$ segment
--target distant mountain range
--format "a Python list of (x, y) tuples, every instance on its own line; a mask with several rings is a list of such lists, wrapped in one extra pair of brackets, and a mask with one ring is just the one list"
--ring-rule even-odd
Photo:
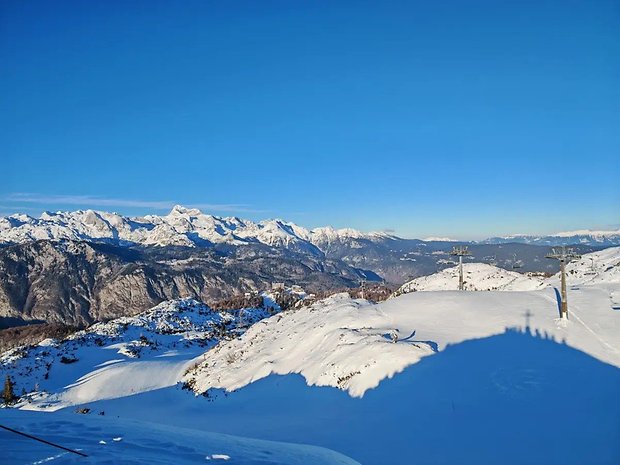
[(309, 229), (278, 219), (255, 222), (234, 217), (221, 217), (205, 214), (199, 210), (175, 206), (168, 215), (161, 216), (127, 217), (114, 213), (85, 210), (71, 212), (43, 213), (39, 219), (21, 214), (0, 218), (0, 243), (22, 243), (40, 239), (57, 240), (80, 240), (109, 243), (124, 246), (132, 245), (201, 247), (223, 244), (233, 245), (260, 244), (316, 254), (329, 249), (332, 243), (358, 239), (371, 240), (383, 240), (394, 236), (382, 233), (362, 233), (353, 229), (336, 229), (329, 227)]
[(550, 246), (572, 245), (577, 244), (608, 247), (620, 245), (620, 229), (613, 231), (601, 231), (583, 230), (557, 233), (552, 235), (513, 235), (502, 237), (494, 237), (480, 242), (490, 244), (513, 243), (519, 243)]
[(329, 227), (309, 229), (281, 220), (255, 222), (234, 217), (225, 218), (204, 214), (198, 210), (175, 206), (167, 216), (128, 217), (108, 212), (85, 211), (45, 213), (38, 218), (20, 214), (0, 218), (0, 327), (31, 321), (55, 322), (82, 325), (143, 311), (165, 300), (186, 297), (196, 298), (208, 303), (237, 294), (268, 289), (275, 282), (300, 285), (310, 292), (321, 292), (357, 286), (363, 281), (384, 281), (394, 287), (417, 277), (431, 274), (456, 264), (450, 252), (455, 244), (467, 244), (472, 254), (465, 261), (486, 263), (513, 271), (555, 273), (559, 267), (557, 261), (544, 259), (550, 245), (574, 242), (578, 253), (586, 253), (620, 243), (620, 234), (594, 233), (539, 237), (515, 236), (476, 242), (451, 242), (444, 238), (406, 239), (383, 233), (364, 233), (351, 229), (336, 229)]
[[(334, 245), (360, 240), (378, 242), (393, 240), (407, 240), (381, 232), (364, 233), (350, 228), (337, 229), (326, 227), (308, 229), (293, 223), (277, 219), (255, 222), (234, 217), (221, 217), (205, 214), (198, 210), (177, 205), (166, 215), (149, 215), (142, 217), (127, 217), (114, 213), (89, 210), (80, 210), (72, 212), (44, 212), (38, 219), (22, 213), (0, 218), (0, 243), (10, 244), (29, 242), (36, 240), (79, 240), (123, 245), (204, 247), (219, 244), (239, 245), (250, 244), (261, 244), (315, 254), (326, 252)], [(514, 235), (491, 238), (476, 242), (483, 244), (518, 243), (541, 245), (560, 245), (577, 244), (595, 246), (607, 246), (620, 245), (620, 231), (600, 231), (582, 230), (548, 235)], [(463, 242), (443, 237), (428, 237), (421, 242)]]

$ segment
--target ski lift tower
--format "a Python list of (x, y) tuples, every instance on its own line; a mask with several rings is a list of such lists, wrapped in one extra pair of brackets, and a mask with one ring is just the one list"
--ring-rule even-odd
[(545, 258), (555, 259), (560, 261), (561, 283), (561, 319), (568, 319), (567, 295), (566, 286), (566, 277), (565, 264), (573, 260), (578, 259), (582, 256), (575, 253), (573, 249), (564, 246), (557, 248), (552, 248), (551, 253), (547, 254)]
[(464, 290), (463, 267), (462, 259), (463, 261), (463, 256), (468, 256), (472, 253), (469, 251), (467, 246), (455, 246), (452, 251), (450, 255), (459, 257), (459, 290)]

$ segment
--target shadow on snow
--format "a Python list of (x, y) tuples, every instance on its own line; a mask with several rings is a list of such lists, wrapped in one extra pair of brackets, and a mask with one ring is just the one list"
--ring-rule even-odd
[(620, 464), (620, 370), (538, 332), (525, 328), (506, 328), (505, 333), (453, 345), (408, 367), (392, 378), (383, 380), (377, 388), (367, 391), (363, 398), (351, 398), (347, 393), (331, 387), (308, 387), (301, 375), (269, 376), (233, 393), (211, 390), (207, 399), (192, 395), (175, 387), (124, 398), (90, 404), (93, 409), (105, 409), (107, 414), (122, 415), (125, 409), (138, 418), (251, 437), (320, 445), (343, 453), (367, 465), (384, 465), (408, 463), (485, 464)]

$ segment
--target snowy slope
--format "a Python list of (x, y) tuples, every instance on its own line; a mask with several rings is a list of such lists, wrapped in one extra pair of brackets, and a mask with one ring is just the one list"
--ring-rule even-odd
[[(559, 285), (559, 273), (548, 279), (544, 279), (539, 276), (531, 274), (524, 274), (482, 263), (463, 263), (465, 290), (483, 291), (494, 290), (519, 291), (526, 290), (535, 290), (550, 285)], [(583, 255), (580, 259), (567, 264), (566, 272), (572, 285), (589, 284), (620, 283), (620, 247), (611, 247), (604, 250)], [(418, 291), (434, 291), (458, 289), (459, 269), (456, 265), (434, 274), (413, 279), (402, 286), (396, 291), (395, 295)]]
[[(542, 287), (543, 280), (534, 276), (526, 275), (483, 263), (464, 263), (463, 266), (465, 290), (483, 291), (494, 290), (533, 290)], [(395, 294), (399, 295), (405, 293), (419, 291), (429, 291), (452, 290), (458, 289), (459, 277), (459, 269), (457, 265), (434, 274), (413, 279), (399, 288)]]
[(99, 323), (73, 335), (61, 342), (47, 339), (36, 346), (17, 348), (0, 355), (0, 365), (2, 378), (8, 374), (15, 380), (17, 393), (26, 392), (31, 393), (29, 402), (24, 402), (24, 408), (40, 408), (55, 409), (99, 399), (128, 395), (174, 385), (179, 381), (194, 359), (221, 340), (232, 338), (242, 334), (246, 327), (273, 313), (263, 309), (246, 309), (235, 311), (214, 311), (205, 305), (192, 299), (182, 299), (177, 301), (165, 302), (137, 316), (119, 318), (106, 323)]
[[(612, 248), (584, 256), (581, 260), (568, 265), (568, 282), (572, 287), (570, 294), (570, 321), (558, 321), (557, 275), (546, 281), (484, 264), (464, 264), (466, 289), (490, 291), (486, 292), (447, 291), (457, 287), (458, 279), (457, 268), (451, 268), (427, 277), (419, 278), (406, 285), (405, 294), (375, 305), (338, 295), (317, 304), (265, 320), (252, 328), (241, 338), (219, 346), (207, 353), (201, 365), (185, 377), (199, 393), (212, 388), (237, 389), (270, 374), (301, 373), (310, 385), (331, 386), (347, 390), (354, 396), (358, 396), (422, 358), (451, 344), (500, 333), (507, 328), (524, 326), (525, 318), (532, 328), (553, 335), (558, 339), (603, 361), (620, 367), (620, 314), (616, 312), (620, 287), (620, 248)], [(393, 334), (398, 334), (398, 344), (391, 343)], [(593, 285), (575, 287), (585, 281)], [(587, 275), (588, 270), (595, 270), (593, 275)], [(423, 289), (429, 292), (410, 292)]]
[[(569, 321), (560, 320), (554, 277), (535, 290), (473, 292), (447, 291), (413, 292), (376, 304), (339, 294), (310, 306), (270, 315), (262, 310), (247, 310), (248, 315), (213, 312), (196, 302), (183, 301), (157, 307), (137, 317), (97, 325), (59, 345), (49, 340), (34, 348), (6, 353), (2, 359), (2, 377), (9, 370), (19, 389), (40, 382), (40, 392), (18, 406), (23, 409), (55, 411), (49, 418), (81, 407), (92, 409), (85, 422), (99, 422), (97, 413), (105, 411), (105, 419), (116, 417), (167, 424), (172, 448), (191, 436), (193, 443), (225, 444), (195, 432), (178, 431), (179, 427), (272, 440), (319, 445), (337, 451), (367, 465), (399, 465), (403, 463), (434, 463), (604, 465), (618, 464), (620, 359), (620, 283), (617, 279), (617, 251), (610, 248), (569, 265)], [(145, 425), (133, 444), (152, 439), (154, 425)], [(218, 449), (200, 450), (200, 454), (234, 454)], [(102, 438), (109, 445), (116, 432), (107, 432)], [(62, 356), (79, 360), (68, 364), (57, 362)], [(276, 453), (268, 463), (278, 463)], [(53, 362), (46, 378), (48, 360)]]
[(2, 452), (2, 462), (6, 464), (77, 463), (104, 464), (185, 464), (208, 463), (295, 465), (354, 465), (358, 463), (340, 454), (322, 448), (304, 445), (271, 442), (188, 429), (100, 416), (61, 414), (48, 415), (39, 413), (2, 409), (0, 413), (0, 423), (9, 427), (83, 453), (84, 457), (34, 441), (4, 430), (0, 430), (0, 448)]
[(144, 217), (125, 217), (118, 214), (90, 210), (69, 212), (43, 213), (40, 218), (34, 218), (27, 215), (19, 214), (0, 218), (0, 243), (20, 243), (43, 239), (62, 240), (82, 240), (112, 242), (123, 245), (136, 244), (160, 246), (197, 246), (220, 243), (239, 245), (250, 243), (259, 243), (317, 254), (320, 248), (329, 247), (330, 243), (351, 239), (372, 239), (389, 237), (381, 233), (366, 234), (350, 229), (318, 228), (311, 230), (280, 220), (269, 220), (254, 222), (233, 217), (219, 217), (202, 213), (200, 210), (187, 208), (176, 205), (167, 216), (148, 215)]
[[(615, 247), (584, 255), (578, 260), (569, 263), (566, 267), (567, 276), (572, 284), (591, 284), (620, 283), (620, 247)], [(557, 282), (558, 274), (550, 282)]]
[[(366, 465), (399, 465), (403, 463), (475, 463), (479, 465), (536, 465), (540, 463), (559, 465), (616, 465), (620, 456), (618, 444), (620, 405), (617, 393), (620, 388), (620, 313), (612, 308), (609, 297), (613, 284), (571, 290), (570, 322), (560, 322), (553, 289), (513, 292), (416, 292), (376, 305), (338, 295), (314, 307), (287, 311), (256, 324), (239, 339), (230, 340), (208, 351), (201, 365), (185, 378), (198, 391), (208, 388), (204, 396), (196, 396), (175, 386), (85, 404), (96, 412), (181, 426), (265, 439), (309, 443), (336, 450)], [(391, 342), (390, 333), (396, 329), (401, 334), (397, 343)]]
[(383, 380), (378, 387), (367, 391), (362, 398), (350, 397), (347, 392), (329, 387), (308, 386), (301, 375), (268, 376), (232, 393), (210, 392), (208, 397), (193, 397), (185, 391), (172, 388), (90, 404), (95, 410), (104, 409), (107, 415), (135, 416), (142, 419), (181, 426), (194, 425), (202, 429), (263, 439), (310, 443), (338, 451), (366, 465), (398, 465), (416, 463), (497, 465), (616, 465), (620, 456), (620, 425), (617, 420), (620, 416), (620, 369), (597, 360), (552, 338), (535, 332), (517, 329), (453, 345), (408, 367), (391, 379)]
[[(374, 305), (340, 295), (313, 306), (282, 314), (263, 321), (250, 329), (242, 338), (220, 345), (208, 352), (198, 368), (187, 374), (186, 379), (198, 393), (213, 388), (235, 390), (271, 374), (301, 373), (310, 385), (331, 386), (347, 390), (352, 396), (359, 396), (424, 357), (444, 349), (447, 345), (501, 333), (507, 328), (524, 326), (528, 317), (531, 329), (548, 334), (605, 362), (620, 366), (620, 315), (613, 310), (608, 289), (586, 288), (571, 292), (571, 322), (558, 321), (558, 309), (554, 289), (547, 288), (539, 291), (493, 291), (481, 293), (452, 291), (411, 293)], [(398, 332), (398, 343), (391, 342), (392, 332)]]
[[(32, 391), (38, 382), (39, 390), (51, 393), (32, 399), (32, 408), (59, 408), (107, 398), (114, 398), (174, 385), (183, 379), (199, 393), (214, 388), (234, 390), (271, 374), (301, 373), (311, 385), (334, 386), (358, 396), (422, 358), (455, 343), (500, 333), (509, 327), (523, 326), (526, 312), (532, 312), (532, 326), (606, 362), (618, 365), (618, 315), (614, 309), (620, 305), (620, 283), (615, 282), (618, 248), (595, 253), (594, 261), (600, 272), (590, 286), (574, 287), (585, 264), (591, 263), (590, 256), (569, 266), (571, 321), (558, 323), (557, 297), (552, 278), (545, 282), (483, 264), (466, 264), (478, 288), (504, 290), (479, 293), (452, 291), (410, 293), (376, 305), (344, 295), (337, 295), (308, 307), (292, 310), (269, 318), (269, 312), (259, 309), (247, 310), (242, 313), (214, 312), (191, 299), (162, 305), (136, 317), (122, 318), (93, 326), (59, 345), (48, 341), (34, 348), (12, 350), (0, 358), (3, 370), (15, 377), (18, 390)], [(422, 279), (429, 289), (448, 289), (456, 287), (456, 277), (446, 271)], [(246, 329), (238, 328), (263, 319), (240, 338), (234, 338)], [(67, 364), (59, 363), (62, 356), (79, 361)], [(195, 364), (200, 365), (186, 376), (185, 372)], [(399, 343), (391, 343), (394, 335), (398, 336)], [(215, 346), (222, 337), (229, 340)]]

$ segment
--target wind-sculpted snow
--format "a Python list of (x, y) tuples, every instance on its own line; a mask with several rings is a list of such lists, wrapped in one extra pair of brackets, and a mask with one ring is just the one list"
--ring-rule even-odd
[(301, 373), (311, 385), (332, 386), (347, 390), (354, 396), (361, 396), (368, 389), (377, 386), (382, 379), (390, 377), (434, 350), (433, 342), (418, 341), (412, 338), (393, 345), (390, 332), (395, 329), (380, 307), (371, 305), (364, 301), (352, 300), (345, 293), (330, 298), (313, 306), (287, 312), (262, 322), (249, 330), (244, 338), (220, 345), (207, 353), (199, 368), (189, 374), (186, 379), (196, 391), (203, 392), (214, 386), (234, 390), (271, 374)]

